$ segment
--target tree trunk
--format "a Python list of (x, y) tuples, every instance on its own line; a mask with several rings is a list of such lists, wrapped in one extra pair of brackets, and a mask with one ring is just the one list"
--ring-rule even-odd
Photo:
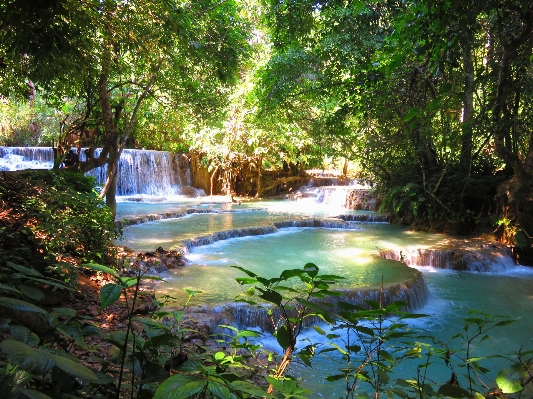
[(262, 196), (262, 185), (261, 181), (262, 177), (262, 157), (259, 157), (257, 160), (257, 189), (256, 193), (255, 198), (261, 198)]
[(465, 88), (463, 102), (463, 113), (461, 143), (460, 168), (465, 177), (469, 177), (472, 159), (473, 115), (474, 117), (474, 91), (475, 87), (474, 78), (474, 64), (472, 55), (473, 33), (471, 29), (469, 29), (464, 40), (463, 46), (463, 53)]

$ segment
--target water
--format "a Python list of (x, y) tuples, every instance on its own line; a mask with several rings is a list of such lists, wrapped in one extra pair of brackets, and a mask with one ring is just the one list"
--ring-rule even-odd
[(335, 274), (345, 278), (338, 284), (339, 288), (361, 289), (380, 286), (382, 274), (387, 285), (407, 280), (413, 276), (413, 270), (399, 263), (378, 257), (372, 249), (373, 244), (363, 238), (363, 231), (347, 231), (330, 229), (288, 228), (274, 234), (232, 239), (197, 248), (187, 255), (190, 263), (176, 274), (165, 278), (173, 287), (166, 289), (162, 287), (163, 292), (178, 296), (184, 287), (203, 291), (197, 300), (204, 303), (215, 304), (231, 300), (242, 288), (235, 282), (235, 278), (245, 276), (242, 272), (229, 266), (240, 266), (266, 278), (278, 277), (284, 269), (303, 268), (306, 263), (315, 263), (320, 269), (321, 274)]
[[(379, 284), (380, 276), (384, 275), (387, 283), (407, 277), (414, 270), (398, 263), (377, 258), (379, 250), (401, 251), (409, 255), (420, 249), (427, 249), (447, 245), (448, 237), (407, 231), (399, 227), (385, 224), (355, 223), (359, 229), (354, 231), (323, 229), (280, 229), (276, 233), (260, 236), (231, 239), (192, 249), (188, 256), (191, 262), (185, 267), (165, 276), (170, 284), (161, 284), (160, 289), (175, 293), (181, 292), (183, 287), (197, 288), (205, 292), (196, 299), (205, 303), (229, 302), (240, 289), (233, 279), (244, 276), (229, 265), (240, 265), (261, 275), (276, 276), (282, 269), (301, 267), (308, 261), (314, 262), (325, 272), (347, 276), (345, 285), (356, 288)], [(253, 226), (267, 226), (278, 221), (310, 217), (329, 217), (343, 214), (358, 214), (342, 208), (342, 200), (336, 196), (329, 202), (330, 206), (325, 208), (312, 196), (296, 201), (267, 201), (237, 204), (217, 203), (213, 204), (197, 199), (183, 199), (178, 185), (185, 180), (165, 180), (165, 187), (152, 184), (158, 178), (155, 171), (171, 169), (158, 167), (160, 161), (141, 161), (131, 159), (130, 165), (143, 166), (129, 169), (129, 176), (144, 168), (154, 166), (147, 175), (147, 180), (141, 186), (126, 179), (139, 193), (126, 188), (125, 195), (137, 196), (136, 201), (130, 201), (125, 196), (118, 205), (118, 218), (129, 218), (148, 213), (160, 213), (187, 208), (235, 211), (246, 210), (250, 212), (191, 215), (182, 219), (157, 221), (125, 228), (124, 244), (140, 251), (153, 250), (160, 246), (166, 249), (176, 248), (185, 239), (218, 231)], [(430, 297), (426, 305), (418, 311), (432, 315), (411, 325), (429, 330), (440, 340), (448, 342), (454, 334), (461, 331), (468, 309), (481, 310), (493, 315), (500, 314), (521, 318), (514, 326), (491, 332), (493, 340), (487, 341), (479, 348), (480, 353), (507, 354), (520, 348), (533, 348), (533, 319), (529, 317), (533, 310), (533, 273), (531, 268), (506, 266), (496, 268), (497, 272), (474, 272), (442, 270), (421, 266), (416, 268), (423, 272), (430, 291)], [(302, 378), (305, 386), (313, 390), (312, 398), (343, 396), (343, 384), (333, 384), (323, 381), (326, 371), (335, 372), (335, 357), (318, 357), (313, 370), (292, 365), (290, 372)], [(25, 168), (51, 168), (51, 150), (26, 148), (18, 149), (0, 148), (0, 170), (15, 170)], [(411, 363), (397, 367), (402, 378), (413, 378), (416, 367)], [(449, 378), (449, 371), (441, 366), (436, 366), (436, 380), (442, 383)], [(306, 333), (311, 340), (321, 339), (316, 334)], [(489, 367), (498, 367), (500, 363), (493, 359)], [(276, 341), (267, 336), (262, 341), (267, 343)]]
[[(426, 278), (431, 295), (427, 305), (419, 309), (418, 312), (428, 314), (427, 318), (417, 320), (412, 326), (427, 330), (439, 341), (448, 343), (456, 350), (464, 347), (464, 340), (452, 340), (453, 336), (463, 332), (463, 318), (476, 316), (467, 313), (471, 310), (483, 311), (491, 315), (502, 315), (520, 319), (509, 327), (498, 328), (488, 332), (490, 339), (475, 347), (472, 356), (507, 355), (522, 348), (533, 348), (533, 337), (531, 333), (533, 322), (529, 317), (533, 311), (533, 269), (518, 267), (511, 271), (503, 273), (485, 273), (461, 272), (420, 267)], [(331, 383), (326, 381), (324, 370), (328, 370), (332, 374), (336, 374), (336, 369), (344, 366), (339, 357), (335, 354), (324, 355), (315, 357), (313, 369), (294, 364), (290, 371), (302, 379), (306, 387), (314, 391), (310, 398), (337, 398), (343, 395), (346, 385), (342, 382)], [(393, 386), (396, 378), (416, 379), (416, 366), (423, 363), (424, 359), (418, 361), (409, 361), (395, 368), (395, 374), (391, 381)], [(442, 360), (434, 359), (434, 363), (430, 366), (429, 375), (441, 385), (450, 378), (451, 373)], [(492, 370), (488, 377), (494, 380), (497, 370), (508, 367), (509, 363), (497, 358), (481, 360), (479, 364)], [(311, 340), (326, 341), (315, 335), (311, 335)], [(525, 397), (532, 397), (533, 393), (528, 389)], [(461, 373), (465, 370), (456, 368)], [(437, 349), (443, 347), (436, 344)], [(463, 387), (466, 387), (463, 379)]]
[[(406, 254), (421, 249), (449, 246), (449, 236), (408, 231), (400, 227), (381, 223), (359, 223), (360, 230), (353, 231), (322, 229), (281, 229), (276, 233), (263, 236), (231, 239), (192, 249), (188, 256), (190, 264), (165, 278), (170, 284), (162, 284), (160, 290), (178, 295), (182, 288), (187, 287), (203, 291), (196, 299), (201, 303), (215, 303), (231, 301), (234, 295), (243, 289), (234, 280), (245, 275), (230, 266), (238, 265), (267, 277), (277, 276), (283, 269), (301, 267), (307, 262), (316, 263), (324, 273), (340, 274), (347, 277), (346, 286), (357, 287), (379, 285), (382, 273), (389, 282), (407, 277), (414, 270), (394, 262), (388, 263), (377, 257), (379, 250), (402, 251)], [(497, 272), (462, 272), (419, 266), (415, 268), (424, 273), (430, 292), (430, 299), (418, 312), (427, 313), (430, 317), (416, 321), (412, 326), (426, 329), (443, 342), (450, 342), (454, 334), (461, 331), (468, 310), (481, 310), (493, 315), (499, 314), (522, 318), (512, 326), (490, 332), (491, 339), (482, 344), (473, 355), (490, 353), (507, 354), (520, 348), (533, 348), (533, 339), (530, 332), (533, 328), (533, 321), (528, 316), (533, 312), (533, 269), (519, 266), (504, 269), (496, 267)], [(126, 228), (126, 240), (134, 246), (154, 249), (154, 245), (162, 242), (177, 246), (180, 238), (251, 225), (266, 225), (278, 219), (313, 216), (334, 216), (337, 212), (315, 207), (307, 208), (300, 203), (267, 202), (246, 204), (246, 208), (263, 207), (261, 211), (190, 216), (184, 219), (169, 220)], [(337, 367), (342, 367), (338, 356), (316, 356), (313, 370), (293, 363), (290, 373), (301, 378), (304, 386), (315, 392), (309, 398), (337, 398), (344, 395), (344, 384), (325, 382), (326, 369), (333, 375)], [(414, 378), (417, 362), (407, 362), (397, 368), (395, 378)], [(450, 372), (441, 362), (431, 367), (431, 375), (442, 384), (450, 378)], [(499, 360), (494, 359), (480, 364), (496, 369), (505, 365)], [(275, 346), (275, 340), (267, 334), (261, 341), (267, 345)], [(309, 331), (305, 337), (320, 342), (323, 338)], [(228, 204), (215, 206), (237, 211), (239, 206)]]

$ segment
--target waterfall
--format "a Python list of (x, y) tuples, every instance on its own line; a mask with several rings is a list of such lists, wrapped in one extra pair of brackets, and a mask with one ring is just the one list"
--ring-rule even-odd
[[(172, 154), (162, 151), (124, 149), (119, 161), (117, 176), (117, 195), (121, 196), (138, 195), (164, 196), (171, 195), (183, 195), (195, 197), (206, 195), (203, 191), (191, 187), (191, 172), (188, 158), (182, 154)], [(53, 167), (54, 156), (52, 148), (40, 147), (0, 147), (0, 170), (43, 169), (49, 169)], [(87, 175), (95, 177), (97, 185), (104, 185), (107, 175), (107, 165), (88, 171)], [(83, 150), (79, 159), (83, 161), (85, 157)], [(96, 155), (100, 154), (98, 149)]]
[(511, 269), (516, 266), (513, 260), (511, 250), (507, 247), (499, 245), (480, 245), (476, 247), (461, 248), (460, 246), (454, 249), (420, 249), (398, 250), (384, 250), (380, 251), (380, 256), (387, 259), (402, 261), (410, 266), (427, 266), (442, 269), (462, 270), (480, 272), (503, 272)]
[[(361, 290), (355, 289), (345, 289), (339, 290), (343, 296), (325, 298), (315, 302), (323, 303), (334, 312), (338, 310), (337, 306), (338, 302), (346, 302), (369, 310), (369, 307), (365, 301), (370, 300), (379, 302), (381, 296), (384, 307), (398, 300), (405, 300), (408, 304), (406, 311), (412, 311), (425, 305), (429, 296), (429, 292), (423, 274), (419, 272), (415, 271), (412, 279), (402, 283), (389, 286), (384, 288), (383, 293), (378, 289), (367, 289)], [(248, 328), (258, 328), (266, 332), (273, 332), (273, 328), (272, 319), (277, 320), (279, 316), (279, 309), (274, 309), (271, 316), (267, 310), (268, 306), (260, 308), (243, 303), (228, 303), (214, 307), (213, 309), (216, 313), (220, 314), (225, 324), (231, 324), (239, 329)], [(304, 326), (310, 326), (322, 322), (322, 320), (316, 317), (310, 317), (304, 320)]]
[(52, 148), (38, 147), (0, 147), (0, 171), (13, 171), (25, 169), (50, 169), (53, 167), (54, 157)]
[[(184, 254), (189, 253), (193, 248), (212, 244), (219, 241), (228, 239), (271, 234), (276, 233), (278, 229), (289, 228), (324, 228), (354, 230), (360, 230), (360, 227), (343, 221), (324, 219), (299, 219), (297, 220), (290, 220), (279, 222), (274, 222), (271, 226), (257, 227), (248, 227), (221, 231), (210, 234), (187, 239), (182, 242), (182, 246), (176, 250)], [(115, 224), (124, 226), (146, 222), (152, 220), (160, 220), (166, 217), (163, 215), (149, 215), (150, 217), (135, 218), (135, 223), (128, 223), (128, 221), (118, 222)], [(188, 214), (197, 212), (194, 210), (191, 210), (183, 212), (173, 213), (166, 214), (169, 216), (182, 217)], [(210, 212), (217, 213), (223, 213), (214, 211), (204, 211), (200, 213), (206, 213)]]
[(378, 209), (378, 203), (371, 190), (358, 184), (324, 186), (320, 185), (317, 186), (315, 181), (311, 180), (311, 185), (302, 187), (294, 193), (287, 195), (288, 199), (296, 201), (304, 201), (322, 204), (332, 208), (345, 208), (350, 209), (374, 211)]

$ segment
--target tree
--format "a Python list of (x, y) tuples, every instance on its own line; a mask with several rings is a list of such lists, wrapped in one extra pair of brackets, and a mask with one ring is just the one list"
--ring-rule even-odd
[[(9, 49), (19, 53), (26, 46), (28, 51), (14, 60), (28, 59), (26, 73), (37, 75), (36, 82), (50, 88), (51, 94), (57, 98), (67, 93), (87, 93), (87, 109), (79, 127), (82, 131), (90, 118), (101, 131), (100, 142), (103, 148), (98, 157), (89, 152), (87, 162), (80, 163), (79, 170), (83, 172), (108, 163), (108, 179), (102, 192), (109, 207), (115, 212), (116, 164), (136, 122), (140, 106), (149, 97), (161, 99), (171, 106), (178, 104), (182, 110), (187, 103), (190, 118), (207, 118), (219, 115), (217, 111), (229, 92), (229, 88), (236, 78), (240, 62), (247, 56), (249, 29), (240, 15), (237, 1), (216, 2), (209, 0), (180, 2), (174, 1), (155, 1), (117, 2), (113, 0), (80, 2), (69, 0), (59, 0), (45, 10), (52, 16), (38, 21), (45, 29), (52, 29), (59, 43), (66, 42), (68, 46), (52, 46), (50, 57), (43, 57), (34, 41), (47, 43), (47, 36), (18, 35), (25, 27), (25, 22), (17, 19), (16, 9), (3, 6), (2, 11), (8, 14), (14, 34), (10, 37), (12, 44)], [(56, 29), (56, 19), (71, 19), (75, 41), (69, 37), (70, 23), (64, 30)], [(21, 78), (12, 68), (6, 82), (16, 82)], [(57, 69), (50, 61), (56, 56), (66, 62)], [(68, 85), (55, 83), (64, 80)], [(73, 85), (77, 90), (66, 90)], [(2, 50), (9, 51), (7, 45)], [(42, 68), (43, 73), (35, 73)]]
[(530, 81), (527, 77), (531, 67), (531, 3), (512, 0), (501, 2), (462, 2), (457, 0), (409, 2), (271, 1), (268, 15), (275, 49), (261, 79), (263, 109), (284, 109), (303, 120), (305, 114), (313, 116), (310, 130), (315, 138), (329, 137), (331, 142), (341, 146), (346, 155), (359, 161), (366, 171), (365, 175), (375, 180), (385, 200), (385, 208), (406, 223), (456, 232), (467, 232), (480, 221), (487, 223), (495, 209), (495, 195), (501, 201), (496, 213), (505, 220), (514, 220), (514, 229), (508, 236), (517, 243), (515, 233), (522, 228), (522, 238), (531, 235), (524, 230), (531, 230), (531, 194), (529, 166), (531, 162), (531, 130), (527, 126), (531, 118), (529, 103)]

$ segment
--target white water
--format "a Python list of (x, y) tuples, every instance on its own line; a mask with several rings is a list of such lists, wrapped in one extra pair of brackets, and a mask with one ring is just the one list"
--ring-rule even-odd
[[(134, 150), (124, 149), (118, 164), (117, 181), (117, 195), (135, 197), (139, 200), (143, 200), (145, 196), (160, 198), (148, 198), (152, 200), (163, 200), (165, 196), (178, 197), (200, 197), (206, 194), (202, 191), (191, 187), (191, 180), (189, 164), (187, 158), (182, 155), (175, 155), (162, 151)], [(0, 170), (45, 169), (52, 169), (54, 160), (52, 148), (38, 147), (0, 147)], [(97, 185), (104, 185), (107, 175), (107, 164), (86, 174), (95, 177)], [(81, 161), (85, 159), (83, 150), (80, 155)], [(98, 155), (99, 150), (94, 154)]]

